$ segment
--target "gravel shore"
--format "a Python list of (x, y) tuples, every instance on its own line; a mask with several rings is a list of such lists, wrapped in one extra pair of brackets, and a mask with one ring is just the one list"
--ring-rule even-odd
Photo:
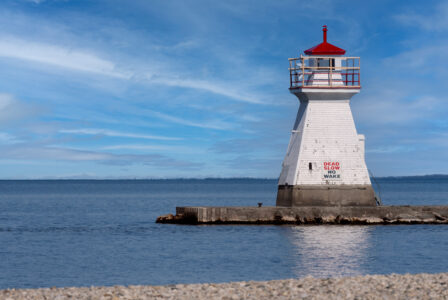
[(448, 272), (438, 274), (375, 275), (352, 277), (321, 279), (310, 277), (299, 279), (278, 280), (259, 282), (237, 282), (217, 284), (183, 284), (160, 286), (127, 286), (99, 287), (23, 289), (14, 289), (0, 290), (0, 299), (146, 299), (448, 299)]

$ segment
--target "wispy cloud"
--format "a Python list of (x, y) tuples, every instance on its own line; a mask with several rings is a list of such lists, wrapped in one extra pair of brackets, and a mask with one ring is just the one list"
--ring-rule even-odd
[(88, 135), (93, 135), (106, 136), (115, 137), (130, 138), (141, 139), (158, 140), (173, 141), (177, 140), (181, 140), (184, 138), (174, 137), (162, 136), (152, 135), (140, 134), (110, 130), (105, 129), (91, 128), (83, 128), (81, 129), (62, 129), (58, 131), (61, 133), (75, 134)]
[(80, 161), (100, 161), (112, 159), (112, 156), (106, 153), (102, 153), (91, 151), (83, 151), (53, 147), (44, 147), (36, 145), (30, 144), (25, 145), (4, 147), (2, 149), (2, 154), (4, 159), (22, 159), (29, 160), (40, 159), (57, 160)]
[(38, 160), (83, 162), (96, 162), (102, 164), (116, 166), (123, 166), (137, 164), (150, 166), (167, 168), (176, 167), (188, 169), (195, 169), (201, 167), (202, 163), (193, 162), (171, 158), (165, 155), (157, 154), (117, 154), (98, 151), (91, 151), (62, 147), (43, 146), (34, 144), (21, 144), (17, 145), (8, 145), (2, 147), (2, 160), (20, 160), (32, 162)]
[(157, 145), (135, 144), (119, 144), (117, 145), (112, 145), (101, 147), (102, 150), (120, 150), (153, 151), (163, 151), (163, 153), (167, 153), (167, 152), (171, 153), (194, 154), (207, 153), (206, 149), (202, 148), (187, 146), (179, 146)]
[(203, 121), (201, 122), (193, 121), (163, 113), (151, 110), (146, 109), (142, 111), (144, 113), (166, 121), (178, 124), (189, 126), (202, 128), (206, 128), (220, 130), (226, 130), (234, 128), (235, 124), (227, 122), (219, 121)]
[(152, 145), (132, 144), (121, 144), (119, 145), (114, 145), (102, 147), (103, 150), (154, 150), (168, 150), (177, 149), (180, 147), (161, 145)]
[(152, 45), (152, 49), (159, 51), (174, 51), (183, 50), (200, 47), (200, 43), (198, 41), (192, 40), (184, 40), (186, 41), (181, 41), (172, 45)]
[(353, 109), (356, 114), (356, 116), (365, 122), (372, 124), (407, 124), (423, 120), (427, 120), (444, 114), (443, 110), (436, 108), (442, 105), (441, 100), (435, 97), (427, 96), (422, 96), (414, 99), (405, 91), (403, 92), (392, 89), (390, 90), (383, 90), (369, 97), (365, 97), (360, 101), (354, 103)]
[(270, 104), (255, 96), (251, 95), (247, 92), (243, 90), (239, 90), (235, 88), (235, 83), (219, 84), (209, 80), (180, 79), (166, 77), (168, 78), (155, 78), (150, 80), (150, 82), (167, 86), (180, 87), (203, 90), (216, 94), (221, 95), (240, 101), (255, 104)]
[(66, 48), (56, 45), (47, 44), (5, 37), (0, 37), (0, 56), (24, 60), (43, 64), (47, 64), (66, 69), (77, 71), (87, 72), (110, 76), (120, 78), (129, 78), (129, 76), (122, 72), (116, 70), (115, 64), (108, 60), (101, 58), (94, 54), (82, 50)]
[[(43, 43), (3, 36), (0, 39), (0, 57), (4, 57), (28, 61), (32, 62), (80, 72), (84, 72), (128, 80), (135, 78), (142, 83), (202, 90), (215, 94), (224, 96), (239, 101), (255, 104), (269, 104), (259, 96), (253, 95), (246, 90), (238, 88), (237, 82), (216, 82), (216, 80), (211, 80), (195, 79), (194, 77), (186, 78), (179, 78), (175, 75), (167, 71), (160, 71), (166, 69), (170, 69), (166, 66), (163, 68), (159, 68), (149, 75), (145, 75), (136, 70), (131, 69), (127, 70), (120, 69), (115, 62), (104, 58), (97, 54), (93, 51), (80, 49), (53, 44)], [(163, 65), (165, 62), (157, 62)]]
[(379, 153), (383, 154), (392, 153), (405, 153), (414, 151), (416, 149), (412, 146), (397, 146), (393, 145), (395, 146), (388, 146), (378, 147), (366, 150), (367, 153)]
[(8, 133), (4, 132), (0, 132), (0, 145), (3, 144), (9, 145), (10, 144), (16, 144), (22, 142), (22, 140), (18, 139), (14, 136)]
[(434, 61), (444, 62), (445, 55), (448, 51), (448, 41), (442, 42), (442, 44), (440, 41), (436, 44), (413, 47), (411, 50), (403, 51), (397, 55), (383, 59), (383, 66), (391, 66), (391, 65), (400, 70), (412, 70), (415, 72), (431, 72), (431, 74), (436, 76), (442, 73), (447, 73), (446, 66), (445, 64), (433, 64)]
[(25, 103), (19, 100), (12, 95), (8, 94), (0, 94), (0, 127), (4, 126), (3, 127), (12, 122), (24, 121), (24, 119), (31, 119), (31, 115), (35, 115), (39, 112), (39, 108), (34, 105)]
[(431, 12), (427, 13), (423, 13), (420, 11), (413, 11), (408, 7), (406, 12), (396, 15), (395, 18), (397, 21), (407, 26), (410, 26), (429, 31), (437, 31), (439, 32), (448, 30), (448, 3), (443, 1), (436, 5)]

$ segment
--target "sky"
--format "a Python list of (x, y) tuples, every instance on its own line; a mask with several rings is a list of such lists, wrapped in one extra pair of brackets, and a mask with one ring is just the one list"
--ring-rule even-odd
[(375, 176), (448, 174), (448, 1), (310, 1), (274, 0), (270, 1), (120, 0), (75, 1), (65, 0), (3, 0), (0, 4), (0, 179), (89, 178), (170, 178), (239, 177), (278, 178), (299, 104), (297, 98), (289, 92), (288, 58), (296, 57), (322, 40), (322, 25), (328, 25), (328, 42), (346, 50), (348, 55), (361, 57), (361, 93), (352, 98), (352, 110), (358, 132), (366, 135), (366, 163)]

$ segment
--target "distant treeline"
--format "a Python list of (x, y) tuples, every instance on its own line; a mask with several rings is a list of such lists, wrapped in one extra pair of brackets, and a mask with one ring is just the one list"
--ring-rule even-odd
[[(257, 182), (263, 181), (270, 182), (275, 182), (279, 179), (275, 178), (265, 178), (243, 177), (227, 177), (222, 178), (216, 177), (209, 177), (205, 178), (53, 178), (31, 179), (0, 179), (0, 181), (158, 181), (160, 182), (165, 181), (174, 182), (172, 181), (195, 182), (195, 181), (202, 182), (230, 182), (234, 181)], [(420, 180), (443, 179), (448, 179), (448, 175), (442, 174), (433, 174), (431, 175), (405, 176), (393, 176), (371, 177), (372, 179), (403, 180)]]
[(380, 177), (376, 177), (376, 179), (412, 179), (419, 180), (438, 179), (448, 179), (448, 175), (442, 174), (433, 174), (431, 175), (423, 175), (405, 176), (392, 176)]

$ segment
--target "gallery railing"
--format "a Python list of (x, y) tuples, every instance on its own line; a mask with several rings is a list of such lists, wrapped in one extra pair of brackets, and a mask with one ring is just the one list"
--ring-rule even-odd
[(358, 89), (361, 88), (360, 81), (360, 57), (346, 57), (310, 56), (301, 56), (298, 58), (290, 58), (289, 61), (290, 65), (289, 69), (290, 73), (290, 88), (354, 88)]

